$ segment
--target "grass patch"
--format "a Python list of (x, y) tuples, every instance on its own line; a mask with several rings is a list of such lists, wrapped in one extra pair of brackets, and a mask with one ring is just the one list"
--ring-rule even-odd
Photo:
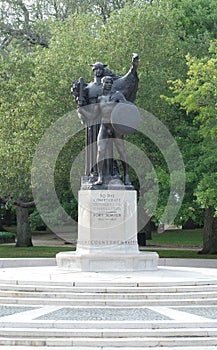
[[(198, 251), (196, 250), (179, 250), (165, 249), (167, 250), (156, 249), (155, 251), (154, 247), (152, 251), (153, 251), (158, 253), (160, 258), (170, 258), (197, 259), (217, 259), (217, 254), (198, 254)], [(142, 252), (147, 251), (151, 252), (150, 251), (150, 249), (148, 250), (142, 248), (141, 250)]]
[[(0, 245), (0, 258), (55, 258), (57, 253), (64, 251), (75, 251), (75, 247), (71, 246), (63, 247), (65, 246), (57, 247), (46, 246), (24, 247), (16, 247), (13, 245)], [(198, 251), (192, 250), (187, 250), (181, 249), (183, 250), (161, 249), (154, 249), (154, 246), (152, 250), (153, 251), (157, 252), (161, 258), (168, 258), (203, 259), (216, 259), (217, 255), (212, 255), (208, 254), (206, 255), (202, 255), (198, 254)], [(151, 250), (143, 248), (140, 250), (143, 252)]]
[(1, 245), (0, 248), (0, 258), (55, 258), (56, 254), (62, 251), (71, 251), (75, 250), (75, 248), (71, 246), (63, 247), (37, 246), (31, 247), (17, 247), (10, 245)]
[(203, 234), (202, 229), (196, 229), (192, 230), (170, 230), (163, 232), (165, 233), (158, 234), (157, 232), (153, 232), (152, 235), (152, 240), (147, 240), (147, 245), (150, 245), (166, 247), (181, 247), (179, 248), (188, 247), (196, 247), (200, 248), (202, 247), (203, 239)]

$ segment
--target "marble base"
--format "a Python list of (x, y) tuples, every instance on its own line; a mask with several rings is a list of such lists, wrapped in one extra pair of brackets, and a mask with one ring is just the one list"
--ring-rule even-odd
[(104, 271), (110, 272), (117, 271), (135, 271), (156, 270), (158, 265), (158, 254), (154, 252), (150, 252), (144, 253), (139, 252), (136, 254), (127, 254), (121, 255), (109, 253), (105, 254), (79, 254), (75, 252), (61, 252), (56, 255), (57, 264), (60, 268), (68, 270), (79, 271), (101, 272)]
[(76, 252), (61, 252), (56, 255), (57, 264), (60, 268), (77, 271), (126, 271), (157, 270), (158, 254), (151, 252), (143, 253), (139, 252), (137, 241), (137, 206), (136, 191), (122, 190), (80, 190), (79, 195), (78, 228), (78, 239)]

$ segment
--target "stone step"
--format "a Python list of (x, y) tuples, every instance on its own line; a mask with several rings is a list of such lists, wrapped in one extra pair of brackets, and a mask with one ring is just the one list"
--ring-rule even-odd
[(198, 336), (194, 337), (156, 337), (147, 337), (143, 338), (139, 337), (120, 338), (84, 338), (70, 338), (70, 337), (61, 339), (61, 338), (41, 338), (39, 339), (31, 336), (31, 337), (22, 338), (16, 337), (12, 338), (8, 337), (4, 337), (0, 336), (0, 346), (32, 346), (37, 347), (42, 346), (50, 346), (61, 347), (80, 347), (88, 347), (88, 350), (95, 347), (100, 347), (104, 349), (106, 347), (113, 348), (128, 347), (132, 347), (136, 348), (143, 347), (151, 348), (158, 347), (172, 347), (173, 349), (177, 346), (204, 346), (204, 350), (207, 349), (207, 346), (215, 346), (217, 343), (217, 337), (202, 337)]
[[(183, 278), (179, 280), (171, 280), (171, 281), (163, 279), (162, 277), (158, 280), (149, 280), (147, 275), (147, 280), (135, 281), (127, 281), (127, 274), (124, 278), (124, 280), (119, 280), (123, 277), (119, 274), (115, 275), (111, 273), (113, 280), (109, 280), (109, 275), (104, 277), (106, 277), (105, 281), (103, 281), (103, 276), (93, 275), (92, 277), (91, 275), (86, 277), (87, 283), (84, 278), (83, 280), (73, 280), (73, 276), (70, 276), (71, 280), (66, 282), (62, 277), (60, 281), (53, 279), (55, 280), (49, 280), (49, 276), (46, 275), (47, 279), (41, 279), (37, 276), (35, 276), (31, 279), (23, 279), (18, 277), (17, 279), (13, 277), (9, 278), (0, 279), (0, 286), (5, 284), (10, 285), (30, 286), (34, 285), (35, 287), (42, 286), (52, 288), (52, 287), (87, 288), (106, 288), (104, 289), (113, 288), (162, 288), (185, 287), (210, 286), (208, 285), (217, 286), (217, 279), (209, 278), (197, 280), (196, 278), (191, 280), (189, 279), (183, 280)], [(41, 272), (39, 270), (38, 274)]]
[(55, 331), (56, 329), (61, 330), (68, 330), (77, 332), (77, 330), (83, 330), (86, 332), (93, 329), (96, 330), (117, 330), (121, 331), (126, 329), (134, 332), (135, 330), (146, 331), (151, 330), (154, 332), (161, 330), (166, 330), (170, 331), (170, 329), (183, 330), (191, 329), (196, 328), (200, 330), (205, 329), (209, 330), (213, 330), (217, 329), (217, 320), (203, 321), (195, 321), (195, 319), (190, 322), (168, 321), (161, 321), (157, 320), (153, 321), (100, 321), (75, 321), (41, 320), (39, 321), (31, 320), (31, 322), (24, 321), (20, 321), (0, 322), (0, 329), (6, 330), (9, 329), (17, 329), (22, 330), (23, 328), (30, 329), (34, 328), (38, 330), (42, 329), (45, 330), (49, 329)]
[(43, 337), (50, 338), (54, 337), (59, 339), (60, 338), (70, 337), (71, 338), (96, 338), (94, 339), (103, 338), (136, 338), (153, 337), (157, 338), (162, 337), (169, 337), (167, 338), (176, 337), (217, 337), (217, 328), (203, 328), (199, 329), (195, 328), (182, 328), (178, 329), (174, 328), (166, 329), (115, 329), (101, 329), (103, 330), (92, 328), (94, 329), (63, 329), (55, 328), (57, 329), (21, 328), (23, 329), (17, 328), (0, 328), (1, 337), (5, 337), (28, 338), (28, 337), (41, 338)]
[(54, 285), (48, 286), (43, 285), (15, 284), (6, 284), (0, 283), (0, 291), (8, 291), (45, 292), (53, 292), (54, 290), (59, 293), (86, 293), (108, 293), (106, 294), (113, 293), (126, 293), (130, 294), (139, 293), (175, 293), (198, 292), (212, 292), (217, 291), (217, 285), (211, 285), (207, 284), (207, 285), (179, 286), (173, 285), (175, 286), (143, 287), (136, 286), (134, 287), (123, 287), (125, 286), (117, 287), (93, 287), (89, 286), (85, 287), (65, 286)]
[(94, 306), (117, 306), (121, 307), (126, 306), (133, 306), (131, 307), (140, 306), (160, 306), (197, 305), (217, 305), (217, 298), (196, 298), (193, 296), (192, 298), (180, 299), (174, 297), (173, 299), (146, 299), (144, 298), (132, 300), (120, 299), (119, 298), (113, 299), (105, 299), (107, 300), (99, 299), (72, 299), (46, 298), (24, 298), (4, 297), (0, 297), (0, 304), (26, 305), (39, 306), (45, 305), (72, 306), (92, 306), (94, 302)]
[(83, 300), (90, 299), (94, 300), (96, 299), (100, 300), (101, 299), (111, 300), (115, 299), (134, 300), (138, 300), (147, 299), (151, 300), (156, 299), (167, 299), (165, 300), (174, 299), (202, 299), (206, 298), (211, 299), (217, 299), (217, 291), (210, 291), (202, 292), (200, 291), (196, 292), (190, 291), (192, 292), (187, 292), (179, 293), (181, 292), (169, 293), (164, 292), (160, 293), (122, 293), (124, 292), (116, 293), (102, 293), (104, 292), (99, 293), (85, 292), (81, 293), (61, 292), (50, 291), (50, 292), (12, 291), (0, 291), (0, 300), (5, 297), (10, 298), (14, 298), (18, 299), (23, 298), (36, 298), (62, 299), (66, 300), (75, 299)]
[[(179, 347), (162, 347), (154, 347), (155, 350), (217, 350), (217, 346), (206, 346), (206, 349), (204, 349), (204, 346), (200, 346), (195, 349), (195, 347), (189, 346), (185, 346)], [(72, 350), (72, 348), (70, 347), (49, 347), (45, 346), (41, 347), (42, 346), (37, 346), (37, 350)], [(28, 347), (12, 346), (2, 346), (1, 349), (4, 350), (28, 350), (32, 348), (30, 347), (26, 348)], [(93, 346), (95, 347), (91, 347), (91, 350), (110, 350), (113, 348), (109, 347), (97, 347)], [(88, 347), (81, 347), (73, 346), (73, 350), (90, 350), (90, 348)], [(122, 348), (124, 347), (119, 347), (116, 349), (121, 350), (135, 350), (135, 348), (135, 347), (128, 347)], [(137, 347), (136, 349), (139, 350), (147, 350), (151, 348)], [(31, 349), (33, 350), (36, 348), (34, 347)]]
[[(197, 346), (196, 349), (195, 348), (194, 346), (177, 346), (170, 348), (172, 347), (154, 347), (154, 350), (212, 350), (217, 350), (217, 345), (215, 346), (209, 346), (207, 345), (205, 349), (204, 346)], [(30, 349), (35, 350), (36, 348), (34, 347), (12, 346), (1, 346), (1, 350), (28, 350)], [(58, 347), (48, 346), (50, 347), (44, 346), (38, 346), (37, 345), (37, 350), (72, 350), (72, 348), (70, 347)], [(91, 349), (92, 350), (114, 350), (114, 348), (108, 347), (99, 347), (93, 346), (95, 347), (91, 347)], [(90, 350), (90, 346), (88, 347), (73, 346), (73, 350)], [(134, 345), (133, 347), (119, 347), (115, 349), (122, 350), (135, 350), (135, 349)], [(151, 348), (147, 348), (141, 347), (137, 347), (136, 350), (147, 350)]]

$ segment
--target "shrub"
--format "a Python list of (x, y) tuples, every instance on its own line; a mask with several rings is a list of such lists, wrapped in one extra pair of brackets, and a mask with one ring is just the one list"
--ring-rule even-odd
[(11, 232), (0, 232), (0, 244), (3, 243), (15, 243), (15, 240), (16, 234)]

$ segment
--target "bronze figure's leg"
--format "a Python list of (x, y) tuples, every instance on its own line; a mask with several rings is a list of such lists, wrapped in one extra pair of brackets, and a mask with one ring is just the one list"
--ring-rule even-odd
[(125, 149), (124, 142), (122, 135), (116, 133), (115, 136), (114, 141), (117, 149), (120, 156), (124, 172), (124, 184), (127, 185), (131, 185), (130, 179), (129, 176), (129, 167), (128, 167), (126, 151)]
[(103, 169), (106, 152), (108, 141), (108, 136), (107, 129), (104, 124), (102, 124), (99, 131), (97, 142), (98, 149), (97, 158), (98, 176), (98, 180), (93, 184), (98, 185), (104, 184), (103, 183)]
[(87, 125), (86, 130), (86, 151), (85, 168), (85, 175), (88, 176), (89, 176), (91, 171), (90, 166), (90, 141), (89, 128)]

